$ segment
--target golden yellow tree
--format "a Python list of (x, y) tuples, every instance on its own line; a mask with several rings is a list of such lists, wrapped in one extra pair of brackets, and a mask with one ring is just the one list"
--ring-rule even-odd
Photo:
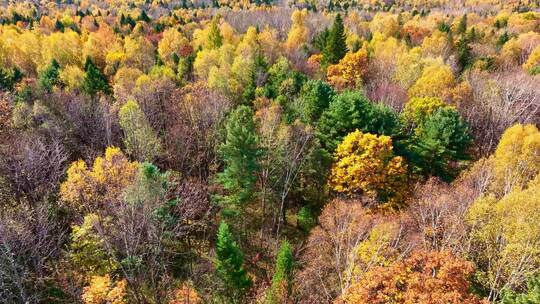
[(435, 97), (413, 97), (406, 103), (403, 111), (402, 116), (407, 122), (417, 125), (419, 124), (436, 110), (442, 108), (449, 107), (442, 99)]
[(368, 60), (368, 55), (366, 49), (363, 48), (354, 53), (347, 53), (344, 58), (340, 60), (338, 64), (329, 66), (327, 72), (327, 80), (332, 86), (338, 89), (355, 88), (362, 84), (362, 79), (367, 72)]
[(308, 42), (309, 34), (309, 30), (305, 24), (305, 20), (307, 16), (307, 10), (297, 10), (293, 12), (291, 17), (292, 25), (285, 43), (285, 47), (289, 50), (293, 50), (297, 49), (301, 46)]
[(493, 164), (494, 178), (492, 186), (493, 192), (503, 195), (509, 193), (515, 189), (521, 189), (540, 172), (540, 132), (536, 126), (532, 125), (524, 125), (518, 124), (507, 129), (502, 136), (498, 146), (491, 160)]
[(338, 146), (334, 155), (335, 162), (332, 168), (329, 183), (332, 189), (337, 192), (349, 194), (362, 194), (367, 196), (376, 198), (383, 202), (400, 203), (405, 195), (406, 188), (405, 187), (407, 167), (403, 158), (399, 156), (394, 156), (391, 137), (383, 135), (379, 136), (367, 133), (363, 133), (358, 130), (347, 135), (339, 146)]
[(125, 187), (133, 183), (138, 173), (139, 167), (139, 162), (130, 162), (120, 149), (115, 147), (107, 147), (104, 157), (97, 157), (91, 170), (87, 168), (87, 164), (82, 159), (71, 164), (67, 171), (67, 178), (65, 182), (61, 184), (60, 189), (61, 200), (76, 209), (85, 209), (91, 211), (93, 208), (105, 205), (118, 200)]
[(84, 288), (82, 296), (82, 300), (84, 304), (126, 304), (126, 296), (127, 280), (112, 281), (109, 275), (104, 276), (94, 276), (91, 278), (89, 286)]
[(450, 67), (446, 65), (440, 60), (434, 60), (427, 64), (422, 73), (420, 78), (415, 82), (408, 92), (410, 97), (437, 97), (445, 99), (451, 93), (451, 89), (456, 85), (455, 77)]
[(175, 55), (177, 59), (181, 56), (186, 56), (190, 54), (192, 50), (189, 40), (180, 32), (175, 28), (170, 27), (163, 32), (163, 36), (158, 45), (158, 53), (163, 61), (170, 67), (174, 67), (177, 63), (175, 60)]

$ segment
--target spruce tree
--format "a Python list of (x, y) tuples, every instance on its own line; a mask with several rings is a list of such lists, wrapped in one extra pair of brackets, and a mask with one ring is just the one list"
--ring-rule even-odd
[(85, 92), (91, 96), (95, 96), (100, 91), (106, 94), (111, 94), (111, 90), (106, 77), (94, 64), (88, 56), (85, 62), (85, 76), (83, 82), (82, 88)]
[(252, 282), (243, 266), (243, 255), (232, 234), (228, 225), (222, 221), (219, 227), (217, 237), (216, 260), (216, 267), (217, 273), (223, 284), (223, 296), (231, 303), (240, 303), (243, 297), (252, 284)]
[(260, 154), (252, 110), (248, 107), (243, 105), (230, 113), (226, 126), (226, 138), (225, 143), (221, 145), (220, 152), (225, 164), (225, 170), (218, 174), (218, 181), (224, 188), (226, 194), (218, 197), (218, 201), (226, 208), (223, 211), (224, 215), (229, 216), (238, 215), (246, 204), (253, 198), (255, 191), (255, 186), (257, 178), (256, 174), (259, 169), (259, 164), (258, 159)]
[(51, 63), (46, 68), (46, 69), (41, 72), (39, 76), (39, 83), (42, 89), (46, 90), (47, 91), (51, 91), (53, 86), (58, 84), (60, 83), (59, 78), (60, 66), (56, 59), (52, 59)]
[(328, 35), (325, 48), (323, 52), (323, 59), (324, 63), (331, 64), (336, 64), (344, 57), (348, 50), (347, 50), (345, 30), (342, 18), (340, 14), (337, 14), (332, 27)]
[(275, 269), (270, 290), (266, 299), (267, 304), (274, 304), (285, 303), (290, 293), (291, 289), (292, 274), (293, 266), (293, 257), (291, 247), (289, 243), (286, 240), (281, 246), (276, 259)]
[(412, 155), (411, 160), (426, 176), (431, 175), (439, 176), (444, 180), (449, 181), (455, 176), (456, 172), (452, 165), (455, 161), (468, 159), (467, 151), (472, 141), (468, 125), (463, 120), (457, 111), (452, 108), (442, 108), (437, 110), (423, 121), (415, 130), (414, 143), (412, 147)]

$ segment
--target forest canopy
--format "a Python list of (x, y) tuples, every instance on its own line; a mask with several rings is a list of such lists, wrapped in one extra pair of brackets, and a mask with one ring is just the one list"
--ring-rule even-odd
[(149, 0), (127, 1), (68, 0), (64, 1), (3, 1), (0, 6), (0, 303), (13, 304), (203, 304), (312, 304), (478, 304), (483, 303), (530, 304), (540, 301), (540, 0), (485, 0), (345, 0)]

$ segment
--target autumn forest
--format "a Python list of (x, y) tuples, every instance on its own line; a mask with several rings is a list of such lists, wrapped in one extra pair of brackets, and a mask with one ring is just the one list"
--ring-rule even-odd
[(0, 0), (0, 304), (21, 304), (540, 304), (540, 0), (259, 0)]

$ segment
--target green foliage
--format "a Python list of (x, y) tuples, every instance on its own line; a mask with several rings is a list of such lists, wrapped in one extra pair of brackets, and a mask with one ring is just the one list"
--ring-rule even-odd
[(276, 98), (281, 95), (288, 98), (292, 98), (292, 96), (298, 93), (307, 79), (306, 75), (300, 72), (292, 70), (291, 66), (286, 58), (282, 57), (277, 60), (275, 64), (270, 67), (268, 71), (268, 79), (265, 85), (264, 94), (267, 98)]
[(91, 96), (95, 96), (98, 92), (102, 92), (106, 94), (111, 94), (111, 89), (108, 83), (107, 79), (103, 73), (97, 68), (89, 57), (87, 57), (84, 65), (85, 71), (85, 76), (84, 76), (82, 88), (84, 92)]
[(471, 47), (469, 46), (469, 42), (467, 38), (463, 35), (462, 36), (458, 41), (456, 46), (458, 55), (458, 63), (459, 61), (461, 67), (464, 69), (469, 66), (472, 62), (472, 58)]
[(450, 33), (451, 29), (449, 25), (444, 22), (441, 22), (438, 27), (438, 30), (441, 32), (446, 33)]
[(520, 293), (516, 293), (512, 291), (508, 291), (503, 293), (502, 304), (536, 304), (540, 303), (540, 277), (532, 277), (527, 283), (527, 291)]
[(126, 147), (126, 151), (138, 160), (143, 161), (152, 161), (161, 153), (161, 144), (159, 139), (147, 120), (144, 114), (137, 103), (132, 100), (128, 100), (120, 109), (119, 114), (119, 123), (124, 133), (124, 143)]
[(217, 236), (216, 261), (216, 267), (217, 273), (223, 284), (223, 295), (232, 303), (240, 303), (248, 290), (252, 284), (252, 282), (243, 266), (243, 255), (234, 238), (228, 226), (225, 222), (221, 222), (219, 227)]
[(59, 76), (60, 70), (60, 66), (56, 59), (52, 59), (51, 63), (41, 72), (39, 76), (39, 80), (38, 80), (41, 88), (47, 91), (51, 91), (53, 86), (61, 84), (60, 83)]
[(457, 111), (452, 108), (439, 108), (416, 128), (412, 148), (413, 156), (411, 160), (424, 174), (435, 175), (440, 177), (446, 180), (450, 180), (455, 174), (455, 170), (451, 166), (453, 161), (464, 160), (468, 158), (466, 151), (472, 141), (468, 126), (462, 119)]
[(104, 275), (109, 273), (118, 267), (118, 263), (110, 255), (105, 248), (103, 237), (96, 232), (105, 227), (102, 226), (106, 224), (106, 220), (101, 219), (97, 214), (89, 214), (85, 216), (82, 224), (73, 226), (71, 234), (71, 242), (69, 248), (69, 260), (77, 269), (86, 275)]
[(326, 47), (329, 35), (330, 35), (330, 32), (328, 28), (326, 28), (313, 38), (313, 43), (314, 47), (318, 49), (319, 51), (323, 52)]
[(303, 206), (299, 211), (297, 215), (297, 223), (300, 228), (301, 229), (306, 232), (310, 231), (317, 223), (316, 217), (314, 215), (311, 208), (308, 206)]
[(329, 32), (328, 36), (326, 39), (326, 43), (325, 47), (323, 51), (323, 62), (327, 64), (336, 64), (344, 57), (348, 50), (347, 50), (345, 29), (344, 27), (343, 20), (340, 14), (337, 14), (332, 27)]
[(226, 137), (225, 142), (221, 145), (219, 150), (225, 164), (223, 172), (219, 173), (217, 180), (224, 188), (226, 194), (218, 197), (218, 201), (225, 206), (224, 215), (236, 215), (241, 212), (246, 203), (250, 201), (254, 196), (257, 177), (256, 174), (260, 167), (258, 159), (261, 153), (258, 144), (255, 125), (253, 119), (253, 112), (249, 107), (242, 105), (230, 113), (226, 125)]
[(14, 69), (8, 70), (0, 68), (0, 91), (9, 91), (13, 90), (15, 84), (21, 80), (23, 76), (20, 70), (16, 67)]
[(331, 102), (328, 109), (324, 111), (317, 125), (317, 134), (327, 152), (332, 153), (345, 136), (357, 129), (367, 133), (393, 136), (399, 128), (399, 120), (397, 114), (387, 106), (380, 104), (372, 104), (362, 93), (349, 91), (335, 96)]
[(286, 300), (291, 291), (292, 275), (294, 263), (293, 258), (292, 252), (290, 244), (286, 241), (284, 241), (281, 246), (277, 256), (276, 261), (274, 273), (272, 280), (272, 284), (266, 299), (266, 304), (277, 304), (286, 302)]
[(308, 80), (303, 86), (298, 98), (300, 102), (302, 109), (298, 109), (303, 112), (299, 115), (302, 120), (307, 123), (312, 124), (316, 123), (319, 119), (323, 111), (327, 109), (335, 93), (330, 85), (320, 80)]
[(510, 40), (510, 38), (508, 34), (508, 32), (504, 32), (497, 40), (496, 44), (499, 48), (503, 46), (504, 44)]

